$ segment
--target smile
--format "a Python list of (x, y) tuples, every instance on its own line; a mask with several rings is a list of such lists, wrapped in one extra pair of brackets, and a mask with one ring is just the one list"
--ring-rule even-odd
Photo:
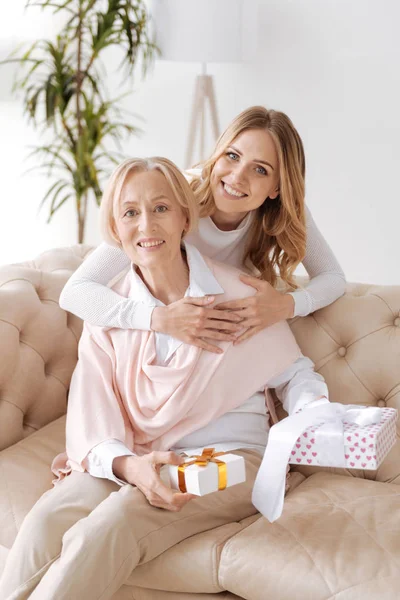
[(223, 187), (225, 192), (231, 196), (235, 197), (236, 198), (242, 198), (248, 195), (238, 191), (232, 187), (227, 184), (223, 182), (222, 183)]
[(142, 240), (138, 242), (138, 246), (142, 248), (153, 248), (158, 247), (164, 244), (165, 243), (164, 240)]

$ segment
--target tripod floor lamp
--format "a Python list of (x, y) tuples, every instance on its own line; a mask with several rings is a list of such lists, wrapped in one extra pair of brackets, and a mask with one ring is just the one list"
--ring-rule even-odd
[[(185, 169), (205, 158), (206, 127), (209, 122), (213, 137), (216, 141), (220, 131), (213, 77), (207, 73), (207, 62), (240, 62), (242, 58), (243, 35), (242, 26), (243, 20), (244, 0), (152, 0), (152, 12), (156, 33), (156, 42), (161, 51), (161, 59), (184, 62), (188, 61), (202, 63), (202, 73), (197, 76), (195, 86), (185, 158)], [(198, 150), (196, 154), (196, 143)]]

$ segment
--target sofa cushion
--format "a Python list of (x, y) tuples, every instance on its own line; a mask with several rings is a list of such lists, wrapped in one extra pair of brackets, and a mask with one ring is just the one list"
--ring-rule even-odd
[(0, 545), (10, 549), (25, 516), (44, 492), (52, 487), (52, 480), (54, 476), (49, 468), (53, 457), (64, 450), (65, 428), (65, 415), (26, 438), (0, 452)]
[(219, 574), (221, 586), (247, 599), (253, 600), (306, 598), (310, 600), (362, 600), (392, 600), (399, 595), (400, 565), (400, 489), (398, 485), (358, 479), (321, 472), (310, 477), (287, 497), (282, 517), (272, 524), (262, 517), (227, 542), (222, 551)]

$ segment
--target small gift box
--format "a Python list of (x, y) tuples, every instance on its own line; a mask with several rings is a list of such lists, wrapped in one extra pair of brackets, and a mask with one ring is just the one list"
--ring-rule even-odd
[[(380, 422), (362, 426), (346, 421), (346, 416), (343, 416), (343, 425), (341, 442), (342, 450), (342, 457), (344, 449), (344, 464), (336, 464), (330, 452), (329, 424), (319, 423), (307, 428), (297, 440), (291, 452), (289, 463), (294, 464), (322, 466), (339, 466), (347, 468), (353, 468), (371, 470), (377, 469), (396, 441), (397, 409), (384, 408), (375, 410), (380, 410)], [(324, 429), (326, 427), (326, 436)]]
[(246, 479), (244, 458), (234, 454), (221, 452), (215, 453), (213, 448), (207, 448), (203, 450), (202, 455), (190, 456), (185, 459), (185, 463), (179, 466), (169, 465), (163, 469), (162, 478), (167, 485), (174, 489), (200, 496), (202, 496), (244, 482)]

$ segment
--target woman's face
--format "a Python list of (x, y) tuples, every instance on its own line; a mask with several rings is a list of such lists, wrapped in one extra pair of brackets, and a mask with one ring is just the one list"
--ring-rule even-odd
[(274, 142), (269, 132), (261, 129), (254, 130), (246, 130), (236, 137), (216, 162), (211, 174), (211, 188), (216, 206), (219, 211), (226, 213), (245, 213), (256, 209), (263, 204), (267, 198), (274, 199), (279, 195), (279, 169), (278, 158)]
[(181, 243), (182, 235), (187, 225), (187, 219), (182, 208), (177, 201), (167, 181), (161, 172), (155, 170), (147, 172), (132, 173), (128, 175), (125, 181), (120, 198), (118, 213), (115, 217), (116, 227), (123, 249), (133, 263), (140, 267), (150, 268), (154, 266), (161, 267), (170, 265), (181, 252)]

